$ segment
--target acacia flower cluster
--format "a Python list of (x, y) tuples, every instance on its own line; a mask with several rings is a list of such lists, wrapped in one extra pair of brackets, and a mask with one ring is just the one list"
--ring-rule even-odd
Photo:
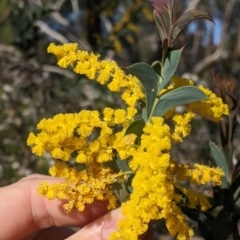
[[(202, 87), (198, 88), (209, 97), (205, 100), (187, 104), (185, 113), (177, 114), (174, 109), (162, 116), (151, 116), (146, 122), (140, 121), (142, 127), (140, 133), (129, 132), (129, 126), (133, 123), (138, 112), (137, 101), (147, 102), (142, 84), (134, 75), (126, 74), (113, 60), (101, 60), (99, 55), (78, 50), (76, 44), (66, 44), (59, 46), (50, 43), (48, 51), (57, 57), (58, 65), (64, 68), (71, 67), (75, 73), (86, 75), (89, 79), (97, 81), (108, 86), (109, 90), (122, 93), (121, 97), (129, 106), (125, 109), (113, 109), (106, 107), (102, 112), (84, 110), (74, 114), (59, 114), (51, 118), (41, 120), (37, 127), (38, 133), (30, 133), (27, 143), (31, 147), (34, 154), (41, 156), (48, 152), (56, 161), (50, 169), (50, 175), (63, 178), (63, 182), (56, 184), (43, 183), (38, 187), (38, 192), (50, 199), (62, 199), (67, 200), (63, 207), (66, 213), (75, 208), (83, 212), (85, 205), (97, 200), (107, 201), (109, 210), (115, 208), (120, 204), (115, 184), (119, 184), (127, 189), (129, 197), (121, 204), (124, 217), (118, 224), (118, 230), (111, 235), (109, 239), (114, 240), (135, 240), (147, 231), (149, 222), (153, 220), (164, 219), (171, 235), (175, 236), (180, 240), (188, 240), (193, 234), (192, 229), (187, 225), (185, 217), (181, 210), (182, 206), (190, 208), (199, 208), (206, 211), (210, 206), (207, 197), (201, 193), (187, 187), (183, 187), (182, 182), (187, 180), (193, 184), (205, 184), (210, 181), (217, 185), (221, 185), (221, 180), (224, 174), (220, 168), (213, 168), (196, 164), (180, 164), (173, 160), (170, 152), (173, 144), (180, 142), (192, 132), (190, 123), (197, 113), (217, 121), (229, 113), (227, 106), (209, 90)], [(190, 80), (173, 77), (170, 86), (160, 92), (156, 98), (160, 98), (167, 92), (179, 87), (193, 84)], [(184, 196), (189, 201), (183, 201)], [(122, 164), (128, 166), (121, 168)], [(164, 118), (168, 115), (168, 121)]]
[(111, 60), (99, 60), (100, 55), (84, 51), (78, 50), (78, 45), (75, 43), (71, 43), (69, 44), (65, 44), (62, 46), (57, 46), (54, 44), (50, 44), (48, 48), (48, 52), (53, 54), (57, 57), (58, 61), (58, 65), (63, 68), (72, 67), (74, 72), (78, 74), (82, 74), (87, 76), (91, 80), (95, 80), (102, 84), (107, 84), (110, 91), (115, 92), (119, 92), (124, 89), (121, 98), (130, 106), (134, 106), (137, 100), (142, 99), (144, 96), (143, 92), (137, 78), (130, 74), (126, 75), (122, 69), (115, 62)]

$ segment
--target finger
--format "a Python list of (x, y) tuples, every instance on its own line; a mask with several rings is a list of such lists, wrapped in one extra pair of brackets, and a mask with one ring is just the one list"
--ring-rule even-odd
[(55, 179), (63, 180), (61, 178), (53, 177), (47, 175), (37, 174), (32, 174), (27, 176), (19, 180), (19, 182), (24, 181), (28, 181), (32, 179), (42, 179), (46, 180), (50, 179), (52, 182), (53, 178), (55, 182)]
[(106, 203), (102, 202), (96, 202), (86, 207), (85, 211), (81, 212), (74, 210), (67, 215), (62, 209), (62, 201), (58, 200), (49, 200), (44, 197), (37, 194), (36, 190), (40, 183), (45, 180), (50, 183), (53, 182), (58, 182), (61, 180), (47, 177), (30, 177), (28, 178), (6, 187), (0, 188), (0, 198), (1, 196), (0, 213), (1, 218), (0, 221), (0, 240), (21, 239), (42, 229), (48, 228), (52, 226), (83, 226), (101, 216), (107, 212), (106, 207)]
[(117, 228), (117, 223), (122, 217), (121, 211), (120, 208), (119, 208), (108, 213), (94, 221), (84, 227), (79, 231), (68, 238), (65, 240), (80, 240), (78, 239), (85, 240), (104, 240), (108, 238), (112, 232), (116, 230)]

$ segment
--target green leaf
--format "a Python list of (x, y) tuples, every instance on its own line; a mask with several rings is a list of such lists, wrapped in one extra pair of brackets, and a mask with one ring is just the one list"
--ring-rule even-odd
[(183, 51), (183, 48), (180, 48), (182, 49), (171, 51), (170, 50), (165, 60), (162, 70), (161, 75), (162, 81), (160, 84), (158, 91), (162, 90), (169, 82), (174, 74), (178, 66), (182, 51)]
[(226, 240), (229, 233), (229, 229), (227, 228), (229, 219), (231, 213), (228, 209), (224, 208), (219, 212), (219, 213), (215, 219), (213, 223), (213, 230), (212, 228), (214, 239), (219, 240)]
[(152, 68), (159, 77), (160, 77), (161, 73), (161, 65), (159, 61), (154, 61), (156, 62), (153, 62), (151, 66)]
[(143, 129), (145, 125), (145, 122), (141, 120), (136, 120), (134, 121), (128, 126), (126, 130), (125, 135), (132, 134), (138, 135), (136, 136), (139, 137), (135, 140), (137, 140), (137, 144), (140, 144), (141, 135), (143, 134)]
[(117, 198), (120, 204), (121, 203), (126, 202), (129, 198), (129, 193), (126, 186), (124, 182), (116, 182), (111, 185), (116, 197), (117, 197)]
[(135, 175), (134, 174), (130, 174), (132, 175), (129, 175), (127, 180), (126, 181), (126, 186), (129, 193), (132, 193), (133, 192), (132, 181)]
[(193, 9), (184, 13), (174, 24), (172, 29), (171, 40), (172, 44), (176, 38), (181, 31), (190, 23), (198, 19), (204, 19), (212, 21), (214, 24), (214, 21), (212, 17), (209, 13), (205, 11), (201, 11)]
[[(171, 49), (168, 45), (168, 39), (165, 39), (162, 43), (162, 47), (161, 45), (162, 51), (162, 63), (166, 62), (165, 61), (165, 60), (169, 54), (171, 50)], [(160, 74), (158, 75), (161, 75), (161, 71)]]
[(207, 97), (201, 90), (196, 87), (190, 86), (185, 86), (173, 90), (168, 92), (161, 96), (154, 109), (153, 112), (152, 116), (162, 116), (169, 110), (174, 107), (181, 105), (187, 104), (193, 102), (202, 100), (207, 99)]
[(115, 160), (114, 158), (114, 161), (105, 162), (104, 165), (105, 166), (110, 168), (116, 172), (119, 172), (121, 170), (124, 172), (131, 171), (130, 166), (129, 168), (128, 161), (126, 160), (122, 160), (118, 157), (117, 156)]
[(221, 188), (228, 188), (229, 184), (228, 183), (227, 178), (229, 175), (229, 171), (226, 159), (225, 158), (225, 157), (221, 151), (214, 143), (210, 141), (209, 146), (210, 146), (211, 154), (213, 158), (215, 165), (222, 169), (224, 172), (225, 176), (223, 178), (223, 182)]
[(147, 115), (146, 107), (141, 107), (142, 113), (142, 118), (144, 121), (145, 122), (149, 121), (148, 120)]
[(150, 115), (157, 93), (158, 87), (158, 78), (156, 74), (150, 65), (146, 64), (146, 63), (141, 62), (132, 65), (126, 69), (128, 70), (138, 78), (142, 84), (143, 87), (145, 91), (146, 97), (146, 110), (147, 120)]

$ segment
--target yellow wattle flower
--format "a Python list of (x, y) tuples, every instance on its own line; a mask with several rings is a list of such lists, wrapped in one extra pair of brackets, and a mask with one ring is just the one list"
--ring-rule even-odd
[[(224, 115), (226, 116), (229, 114), (229, 110), (227, 104), (223, 103), (222, 99), (218, 97), (209, 89), (202, 86), (198, 86), (199, 89), (207, 96), (208, 96), (208, 99), (191, 103), (187, 104), (186, 106), (188, 110), (189, 111), (193, 112), (202, 116), (203, 117), (215, 122), (218, 122), (222, 120)], [(162, 89), (158, 96), (160, 96), (165, 93), (173, 90), (180, 87), (187, 86), (193, 86), (194, 84), (192, 80), (184, 78), (174, 76), (171, 80), (171, 83), (166, 89)], [(175, 110), (174, 108), (168, 111), (168, 112), (163, 116), (167, 118), (171, 118), (174, 116)], [(176, 141), (180, 141), (180, 138), (179, 140)]]
[(126, 74), (113, 60), (99, 60), (100, 56), (98, 54), (90, 53), (86, 51), (80, 50), (77, 49), (77, 44), (71, 43), (60, 45), (56, 45), (51, 43), (48, 48), (48, 52), (54, 54), (58, 60), (58, 65), (63, 68), (72, 67), (74, 72), (78, 74), (86, 75), (90, 80), (95, 80), (102, 84), (107, 84), (110, 91), (117, 92), (122, 92), (122, 98), (129, 106), (134, 107), (137, 101), (144, 98), (144, 94), (141, 85), (136, 77), (130, 74)]
[[(108, 209), (115, 209), (118, 205), (114, 189), (115, 182), (123, 184), (128, 180), (128, 174), (134, 174), (131, 183), (132, 191), (127, 201), (121, 204), (124, 217), (118, 224), (118, 230), (110, 235), (110, 240), (136, 240), (147, 231), (150, 220), (164, 219), (171, 235), (180, 240), (189, 240), (194, 231), (188, 225), (180, 206), (191, 208), (199, 207), (203, 212), (211, 206), (206, 196), (198, 192), (182, 186), (181, 182), (187, 180), (192, 184), (205, 184), (210, 181), (220, 186), (223, 173), (221, 169), (204, 166), (197, 164), (179, 164), (172, 160), (170, 152), (173, 143), (182, 142), (183, 138), (189, 135), (191, 128), (190, 122), (195, 116), (194, 112), (198, 112), (202, 115), (217, 121), (221, 120), (222, 115), (228, 114), (228, 107), (208, 89), (199, 87), (210, 99), (186, 105), (190, 109), (184, 114), (175, 114), (175, 109), (170, 110), (164, 117), (153, 117), (145, 124), (138, 146), (135, 141), (137, 136), (133, 134), (125, 135), (127, 128), (137, 114), (136, 101), (145, 99), (141, 85), (136, 77), (128, 75), (111, 60), (101, 60), (99, 55), (76, 49), (78, 44), (65, 44), (58, 46), (51, 44), (47, 50), (58, 58), (58, 65), (64, 68), (70, 67), (78, 74), (84, 74), (91, 80), (95, 80), (102, 84), (106, 84), (111, 91), (122, 92), (122, 99), (130, 106), (126, 109), (118, 109), (104, 108), (102, 112), (85, 110), (74, 114), (58, 114), (52, 118), (41, 120), (37, 126), (38, 134), (30, 133), (27, 142), (32, 148), (32, 152), (40, 156), (47, 152), (56, 159), (55, 164), (49, 170), (51, 176), (63, 178), (62, 183), (50, 184), (44, 182), (38, 187), (38, 192), (50, 199), (58, 198), (66, 201), (63, 207), (67, 213), (75, 208), (83, 212), (86, 204), (90, 204), (97, 200), (108, 202)], [(159, 93), (159, 97), (166, 92), (182, 86), (193, 85), (191, 80), (173, 77), (171, 85)], [(121, 161), (126, 161), (129, 166), (130, 170), (125, 172), (108, 167), (116, 160)], [(167, 124), (165, 120), (166, 116), (173, 119), (173, 127)], [(183, 195), (187, 197), (187, 201), (183, 202)], [(76, 167), (69, 167), (75, 161)], [(204, 110), (199, 110), (199, 106), (204, 106)]]

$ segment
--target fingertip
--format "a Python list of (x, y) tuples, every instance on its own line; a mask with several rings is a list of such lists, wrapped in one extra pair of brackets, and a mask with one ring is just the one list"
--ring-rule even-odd
[(106, 221), (102, 228), (101, 235), (102, 233), (102, 239), (107, 239), (113, 231), (117, 230), (117, 225), (118, 221), (122, 218), (122, 213), (120, 208), (119, 208), (110, 212), (110, 214), (104, 216), (106, 216), (105, 222)]
[(122, 218), (121, 209), (117, 209), (110, 212), (90, 223), (84, 227), (79, 231), (67, 239), (68, 240), (76, 240), (80, 239), (95, 240), (104, 240), (108, 238), (112, 232), (116, 230), (118, 221)]

